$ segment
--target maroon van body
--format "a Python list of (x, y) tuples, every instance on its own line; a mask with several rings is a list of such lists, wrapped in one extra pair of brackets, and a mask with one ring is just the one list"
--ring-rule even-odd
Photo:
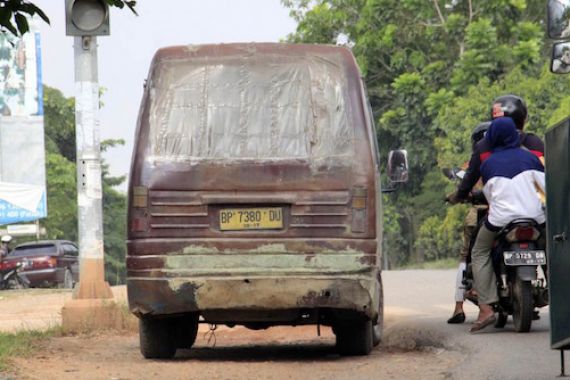
[[(127, 284), (130, 309), (142, 322), (175, 319), (200, 315), (207, 323), (242, 324), (255, 329), (275, 325), (321, 324), (333, 326), (338, 339), (352, 322), (374, 328), (377, 345), (382, 323), (382, 292), (380, 272), (381, 242), (381, 195), (376, 137), (359, 70), (351, 51), (343, 47), (265, 43), (183, 46), (160, 49), (153, 59), (141, 106), (135, 138), (129, 189)], [(162, 351), (142, 348), (146, 357), (170, 356)], [(141, 326), (141, 345), (148, 340), (150, 326)]]

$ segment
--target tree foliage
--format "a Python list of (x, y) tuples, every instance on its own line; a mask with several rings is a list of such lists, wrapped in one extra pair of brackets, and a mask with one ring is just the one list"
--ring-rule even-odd
[(340, 34), (346, 35), (362, 71), (377, 124), (381, 152), (385, 158), (389, 149), (406, 148), (409, 152), (411, 181), (400, 193), (388, 197), (385, 208), (386, 246), (391, 259), (396, 263), (456, 255), (458, 247), (454, 240), (458, 237), (464, 208), (444, 210), (443, 195), (453, 187), (440, 174), (440, 168), (461, 165), (469, 158), (471, 148), (469, 139), (472, 129), (481, 121), (488, 120), (490, 104), (494, 97), (507, 93), (514, 93), (523, 97), (528, 102), (530, 117), (527, 129), (542, 136), (548, 126), (568, 115), (570, 80), (549, 74), (546, 64), (548, 53), (543, 30), (544, 1), (534, 0), (498, 0), (494, 1), (448, 0), (282, 0), (298, 24), (295, 32), (288, 36), (289, 42), (322, 43), (335, 43)]

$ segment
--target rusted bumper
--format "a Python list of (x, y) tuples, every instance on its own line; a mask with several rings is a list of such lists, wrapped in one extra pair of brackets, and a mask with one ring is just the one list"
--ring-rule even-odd
[[(130, 310), (138, 316), (177, 314), (197, 311), (206, 314), (210, 311), (230, 311), (268, 311), (314, 309), (330, 309), (355, 312), (376, 319), (380, 294), (376, 253), (363, 251), (364, 246), (337, 245), (333, 250), (330, 246), (319, 249), (291, 251), (285, 244), (261, 245), (254, 249), (219, 250), (208, 244), (193, 244), (165, 255), (151, 255), (146, 249), (147, 254), (138, 256), (129, 254), (129, 273), (127, 284)], [(129, 249), (136, 248), (132, 242)], [(368, 249), (374, 245), (367, 244)]]

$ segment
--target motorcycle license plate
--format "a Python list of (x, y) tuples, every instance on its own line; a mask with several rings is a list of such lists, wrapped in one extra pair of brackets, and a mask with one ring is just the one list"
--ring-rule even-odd
[(506, 265), (514, 266), (525, 265), (546, 265), (546, 254), (544, 250), (534, 250), (532, 251), (504, 251), (504, 261)]

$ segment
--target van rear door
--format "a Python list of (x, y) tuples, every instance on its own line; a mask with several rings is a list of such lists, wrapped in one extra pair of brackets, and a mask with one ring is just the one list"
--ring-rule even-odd
[[(253, 54), (242, 46), (204, 49), (199, 53), (186, 55), (177, 51), (153, 64), (139, 131), (139, 148), (136, 153), (133, 183), (147, 199), (143, 208), (132, 210), (131, 230), (140, 236), (216, 238), (220, 236), (242, 238), (254, 236), (273, 237), (347, 237), (370, 238), (375, 236), (375, 184), (371, 145), (363, 116), (360, 78), (351, 54), (335, 47), (288, 47), (287, 51), (277, 49), (265, 50), (262, 43)], [(319, 50), (309, 54), (307, 49)]]

